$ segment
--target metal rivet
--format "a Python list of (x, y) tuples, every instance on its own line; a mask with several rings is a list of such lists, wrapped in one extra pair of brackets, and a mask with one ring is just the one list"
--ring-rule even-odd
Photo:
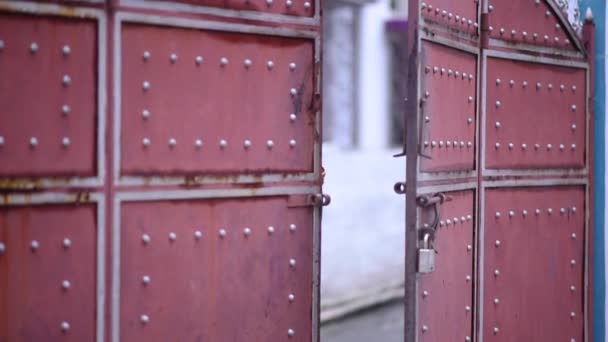
[(289, 116), (291, 122), (295, 122), (297, 118), (297, 117), (295, 113), (291, 113)]
[(295, 335), (295, 331), (292, 329), (288, 329), (288, 332), (287, 333), (289, 337), (293, 337)]
[(38, 139), (35, 137), (31, 137), (30, 140), (30, 146), (33, 148), (37, 147), (38, 143)]
[(449, 219), (446, 220), (446, 225), (449, 225), (453, 222)]
[(266, 143), (266, 145), (268, 149), (272, 149), (274, 145), (274, 142), (272, 140), (268, 140)]
[(6, 247), (4, 243), (2, 242), (0, 242), (0, 255), (4, 254), (5, 250), (6, 252)]
[(288, 0), (286, 1), (286, 5), (288, 8), (292, 7), (293, 3), (292, 0)]
[(425, 99), (426, 98), (430, 97), (430, 92), (428, 91), (426, 91), (424, 95)]
[(472, 219), (472, 215), (467, 215), (467, 217), (466, 217), (468, 221), (471, 221)]
[(458, 223), (459, 222), (459, 218), (458, 217), (454, 217), (453, 220), (454, 224)]
[(144, 81), (142, 84), (142, 87), (144, 91), (146, 91), (150, 89), (150, 83), (148, 81)]
[(194, 236), (196, 240), (200, 240), (203, 236), (203, 234), (200, 230), (196, 230), (198, 231), (195, 231)]
[(220, 229), (219, 231), (219, 235), (222, 239), (223, 238), (226, 236), (226, 230), (224, 229)]
[(143, 275), (145, 276), (142, 276), (142, 282), (144, 286), (146, 286), (150, 284), (151, 282), (151, 277), (147, 275)]
[(574, 103), (572, 106), (571, 104), (571, 111), (574, 112), (576, 111), (577, 107)]
[(142, 144), (144, 147), (148, 147), (150, 144), (151, 143), (149, 138), (143, 138), (142, 140)]
[(496, 212), (495, 215), (496, 218), (500, 218), (501, 214), (500, 212)]
[(466, 282), (470, 282), (472, 279), (470, 275), (466, 275), (465, 280)]
[(246, 59), (245, 58), (244, 63), (245, 68), (250, 68), (252, 65), (252, 61), (250, 59)]
[(270, 70), (274, 68), (274, 62), (272, 61), (268, 61), (267, 64), (267, 68)]
[(62, 82), (63, 86), (67, 87), (68, 86), (71, 84), (71, 77), (68, 75), (64, 75), (62, 78)]
[(469, 250), (469, 253), (472, 249), (472, 245), (468, 244), (466, 248), (468, 252)]
[(297, 263), (295, 259), (290, 259), (289, 262), (289, 266), (293, 268), (295, 267)]
[(470, 142), (467, 142), (467, 146), (468, 148), (472, 147), (473, 143), (472, 145), (472, 142), (468, 141)]
[(501, 80), (500, 79), (496, 79), (496, 84), (498, 87), (501, 83)]
[(498, 277), (500, 275), (500, 271), (499, 270), (495, 270), (494, 273), (495, 277)]
[(509, 150), (512, 150), (514, 148), (514, 144), (513, 143), (509, 143), (508, 146)]
[(576, 130), (576, 126), (577, 128), (576, 124), (572, 124), (571, 127), (572, 130)]
[(142, 234), (142, 242), (147, 245), (148, 244), (151, 242), (151, 237), (147, 234)]
[(536, 84), (536, 88), (539, 89), (543, 88), (542, 87), (542, 83), (538, 82)]
[(497, 121), (495, 124), (496, 129), (497, 128), (500, 128), (501, 127), (501, 123)]
[(423, 145), (425, 146), (423, 147), (428, 147), (429, 145), (429, 141), (424, 141)]
[(577, 291), (576, 290), (576, 287), (573, 285), (570, 286), (570, 291), (573, 292)]
[(495, 149), (497, 149), (497, 151), (500, 147), (502, 145), (498, 142), (496, 142), (495, 145)]
[(553, 213), (553, 209), (552, 208), (548, 208), (547, 211), (548, 215), (551, 215)]
[(38, 242), (39, 241), (33, 240), (32, 240), (30, 244), (30, 246), (32, 250), (32, 251), (36, 251), (40, 246)]
[(467, 305), (466, 307), (465, 305), (465, 312), (470, 312), (471, 311), (471, 307)]
[(174, 148), (175, 147), (177, 143), (175, 138), (171, 138), (168, 140), (168, 144), (170, 148)]
[(439, 224), (441, 227), (445, 226), (445, 221), (441, 220), (439, 223)]
[(564, 208), (560, 208), (560, 212), (562, 215), (566, 213), (566, 209)]
[(441, 68), (441, 73), (440, 71), (441, 75), (445, 74), (446, 70), (445, 68)]
[(576, 240), (576, 236), (577, 238), (576, 233), (572, 233), (571, 235), (571, 239), (574, 240)]
[(198, 65), (202, 64), (204, 60), (202, 56), (197, 56), (196, 55), (195, 60), (196, 65)]
[(526, 150), (527, 148), (527, 144), (526, 143), (522, 143), (521, 146), (522, 150)]
[(289, 302), (294, 302), (295, 300), (295, 295), (293, 294), (289, 294), (288, 297)]
[(422, 297), (424, 298), (428, 297), (429, 293), (428, 291), (424, 290), (422, 293)]
[(546, 42), (547, 41), (549, 40), (549, 36), (548, 35), (544, 35), (543, 38)]
[(194, 144), (197, 149), (200, 149), (203, 145), (203, 143), (201, 139), (196, 139)]
[(428, 326), (424, 325), (423, 324), (422, 328), (421, 328), (423, 333), (428, 331), (429, 330)]
[(290, 95), (293, 97), (297, 95), (298, 93), (297, 89), (295, 88), (291, 88), (290, 91)]
[(495, 335), (499, 333), (499, 331), (500, 331), (498, 327), (494, 327), (493, 330), (493, 332)]
[(570, 262), (571, 266), (577, 265), (576, 264), (576, 260), (572, 259)]
[(501, 241), (500, 240), (496, 240), (495, 242), (495, 246), (498, 247), (500, 247), (501, 243)]
[(64, 45), (62, 49), (62, 52), (64, 56), (68, 56), (70, 54), (71, 50), (70, 46), (68, 45)]
[(548, 87), (549, 90), (552, 90), (553, 88), (553, 86), (550, 82), (547, 87)]
[(220, 148), (224, 149), (225, 148), (226, 148), (228, 144), (226, 140), (222, 139), (221, 139), (219, 143)]
[(0, 50), (2, 50), (5, 46), (5, 44), (3, 40), (0, 40)]
[(535, 215), (538, 215), (536, 216), (540, 215), (541, 211), (538, 207), (536, 210), (535, 208)]
[(526, 215), (527, 217), (528, 211), (524, 209), (523, 211), (522, 209), (522, 214), (525, 218)]
[(61, 286), (63, 290), (67, 290), (70, 289), (71, 285), (70, 281), (66, 280), (63, 280)]
[(538, 34), (537, 33), (533, 33), (533, 39), (536, 40), (537, 40), (538, 36)]
[(528, 34), (527, 33), (526, 31), (523, 31), (522, 34), (523, 39), (526, 39)]
[(297, 65), (295, 64), (297, 63), (293, 63), (293, 62), (289, 64), (289, 69), (292, 71), (296, 70)]
[(501, 36), (502, 35), (503, 35), (505, 31), (505, 29), (504, 28), (500, 28), (499, 32)]
[(61, 323), (61, 329), (64, 333), (68, 331), (69, 331), (70, 327), (70, 324), (67, 322), (65, 321)]
[(498, 298), (494, 298), (493, 303), (496, 305), (500, 304), (500, 300)]
[(509, 83), (510, 87), (513, 87), (515, 83), (515, 81), (514, 80), (510, 80)]
[(437, 142), (435, 141), (431, 141), (431, 147), (436, 147), (437, 146)]
[(473, 100), (473, 97), (471, 96), (468, 97), (468, 101), (470, 104)]
[(269, 226), (267, 229), (267, 230), (269, 234), (273, 234), (275, 230), (276, 229), (272, 226)]
[(562, 91), (562, 93), (565, 89), (565, 87), (562, 83), (560, 86), (560, 91)]
[(522, 87), (525, 88), (527, 88), (528, 84), (528, 82), (527, 81), (523, 81), (522, 83)]
[(577, 209), (576, 207), (572, 207), (571, 209), (572, 213), (576, 213)]
[(501, 102), (500, 101), (496, 101), (495, 106), (496, 104), (496, 108), (502, 107), (501, 106)]
[(434, 67), (433, 68), (433, 73), (437, 73), (439, 70), (440, 69), (436, 66)]
[(176, 240), (177, 236), (176, 233), (172, 232), (170, 232), (168, 236), (170, 241), (172, 241), (172, 242)]
[(251, 235), (251, 229), (249, 228), (244, 228), (243, 233), (245, 237), (246, 235), (246, 237)]
[(71, 142), (69, 137), (63, 137), (62, 140), (62, 144), (64, 148), (68, 148), (69, 147)]
[(493, 5), (489, 5), (488, 8), (489, 12), (492, 12), (494, 9)]
[(71, 245), (72, 244), (70, 239), (69, 238), (65, 238), (62, 243), (62, 244), (65, 249), (69, 249), (69, 248)]
[(465, 342), (470, 342), (471, 340), (472, 339), (468, 336), (465, 337)]
[(575, 318), (576, 315), (575, 312), (571, 312), (570, 315), (571, 318)]
[(144, 51), (143, 56), (144, 61), (150, 60), (149, 59), (151, 55), (149, 51)]
[(571, 144), (571, 149), (574, 150), (576, 149), (576, 144)]
[(142, 111), (142, 116), (144, 120), (150, 119), (149, 118), (151, 114), (149, 110), (145, 109), (143, 110)]
[(304, 8), (306, 9), (310, 9), (311, 7), (311, 3), (309, 2), (305, 2), (304, 4)]
[(560, 143), (559, 148), (562, 152), (565, 148), (566, 147), (562, 144), (561, 145)]
[(296, 144), (296, 140), (292, 139), (291, 139), (289, 143), (289, 144), (291, 148), (295, 148)]
[(547, 150), (551, 150), (552, 148), (552, 144), (547, 144)]
[(560, 42), (559, 41), (559, 37), (554, 37), (555, 44), (556, 43)]
[(148, 315), (143, 314), (143, 315), (140, 316), (140, 322), (145, 325), (145, 324), (149, 323), (150, 319)]
[(245, 149), (249, 149), (252, 145), (252, 142), (249, 140), (245, 140), (243, 143), (243, 145)]
[(512, 30), (511, 33), (512, 36), (515, 36), (517, 32), (516, 30)]
[(226, 57), (222, 57), (220, 60), (220, 62), (221, 66), (225, 66), (228, 65), (229, 62), (227, 58)]
[(36, 42), (32, 42), (30, 45), (30, 52), (32, 53), (36, 53), (38, 51), (39, 47), (37, 43)]
[(540, 143), (539, 145), (538, 143), (534, 145), (535, 150), (539, 150), (540, 148)]
[(174, 53), (170, 55), (170, 59), (171, 63), (175, 63), (176, 62), (178, 58), (177, 54)]

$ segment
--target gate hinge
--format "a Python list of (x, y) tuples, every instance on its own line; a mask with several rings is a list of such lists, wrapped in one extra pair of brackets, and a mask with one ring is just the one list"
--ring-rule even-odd
[(331, 198), (328, 194), (318, 193), (316, 194), (312, 194), (301, 196), (303, 195), (295, 195), (289, 196), (287, 207), (289, 208), (306, 207), (319, 207), (328, 206), (331, 202)]

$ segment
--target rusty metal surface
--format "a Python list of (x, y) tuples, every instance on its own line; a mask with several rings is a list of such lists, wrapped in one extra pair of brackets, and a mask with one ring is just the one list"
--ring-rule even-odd
[(313, 152), (316, 109), (313, 100), (313, 79), (315, 71), (314, 40), (184, 29), (128, 24), (122, 29), (121, 136), (121, 173), (128, 175), (157, 174), (264, 172), (301, 172), (313, 170)]
[(484, 340), (499, 341), (549, 341), (570, 340), (583, 341), (584, 322), (583, 305), (584, 284), (585, 208), (585, 191), (583, 187), (554, 187), (550, 188), (511, 188), (487, 190), (485, 196), (485, 262), (483, 267), (484, 277)]
[(96, 101), (97, 30), (95, 21), (83, 19), (65, 19), (54, 17), (39, 17), (1, 13), (0, 19), (0, 109), (0, 176), (91, 176), (95, 174), (96, 161), (95, 156), (97, 130), (96, 125), (97, 112)]
[(488, 57), (487, 62), (487, 77), (486, 126), (485, 167), (493, 169), (507, 168), (514, 169), (549, 168), (585, 168), (586, 118), (586, 70), (582, 69)]
[[(434, 244), (436, 252), (436, 268), (434, 273), (420, 275), (417, 295), (419, 299), (419, 318), (418, 327), (419, 341), (423, 342), (448, 341), (465, 341), (466, 336), (472, 339), (474, 311), (473, 294), (474, 286), (474, 224), (475, 220), (473, 191), (462, 191), (445, 193), (452, 199), (440, 205), (440, 223)], [(423, 215), (423, 222), (430, 223), (434, 218), (433, 209), (425, 209)]]
[[(232, 10), (253, 11), (265, 13), (280, 14), (289, 16), (310, 17), (314, 15), (315, 11), (315, 0), (249, 0), (245, 1), (239, 0), (171, 0), (173, 1), (161, 0), (165, 2), (189, 4), (203, 6), (213, 7)], [(153, 3), (157, 0), (146, 1), (145, 2)]]
[[(120, 335), (122, 341), (163, 341), (172, 340), (195, 341), (287, 341), (290, 328), (294, 333), (290, 341), (310, 341), (312, 337), (311, 315), (313, 266), (312, 207), (289, 208), (286, 196), (254, 199), (130, 202), (123, 204), (121, 212), (121, 266)], [(149, 321), (142, 320), (144, 314)]]
[(33, 206), (0, 207), (0, 280), (0, 341), (48, 341), (52, 340), (79, 341), (95, 341), (95, 325), (96, 293), (95, 288), (96, 256), (96, 214), (94, 205), (42, 205)]
[(476, 89), (477, 64), (475, 55), (427, 41), (422, 41), (423, 70), (421, 77), (422, 86), (421, 125), (422, 125), (420, 146), (422, 154), (429, 157), (420, 159), (420, 168), (422, 172), (452, 171), (473, 170), (475, 165)]
[(576, 48), (564, 26), (570, 24), (560, 20), (557, 16), (556, 12), (548, 5), (546, 0), (540, 1), (517, 0), (507, 1), (488, 1), (488, 16), (489, 34), (490, 38), (505, 41), (511, 43), (530, 45), (547, 48), (563, 50), (575, 50)]

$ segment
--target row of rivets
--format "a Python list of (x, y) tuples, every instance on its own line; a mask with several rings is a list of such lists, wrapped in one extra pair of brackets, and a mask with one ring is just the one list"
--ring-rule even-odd
[(463, 72), (465, 71), (460, 72), (456, 70), (448, 69), (441, 67), (435, 66), (431, 69), (431, 67), (429, 66), (425, 66), (425, 73), (430, 73), (431, 70), (433, 71), (433, 74), (438, 74), (439, 72), (440, 77), (447, 73), (448, 78), (454, 76), (454, 79), (468, 80), (469, 81), (473, 80), (474, 76), (472, 73)]
[(463, 148), (466, 146), (467, 148), (471, 148), (474, 144), (470, 141), (465, 144), (464, 140), (459, 142), (455, 140), (453, 141), (446, 141), (444, 142), (443, 140), (439, 141), (431, 140), (433, 141), (424, 141), (423, 143), (424, 147), (428, 147), (435, 148), (435, 147), (442, 148), (445, 146), (447, 148), (451, 147), (458, 148), (458, 147)]
[[(286, 7), (291, 8), (293, 5), (293, 0), (286, 0), (285, 3)], [(309, 9), (311, 8), (311, 3), (309, 2), (304, 2), (304, 8), (308, 10)], [(274, 1), (275, 0), (266, 0), (266, 3), (268, 7), (271, 7), (273, 5)], [(249, 0), (245, 1), (248, 2), (249, 2)]]
[[(142, 109), (142, 119), (145, 121), (151, 118), (151, 113), (148, 109), (144, 109), (143, 111)], [(62, 108), (62, 111), (64, 114), (65, 115), (69, 114), (70, 110), (70, 107), (66, 105), (65, 104)], [(291, 122), (295, 122), (297, 118), (297, 115), (294, 113), (290, 113), (289, 115), (289, 119)]]
[[(151, 87), (151, 85), (149, 81), (143, 81), (142, 84), (142, 88), (146, 93)], [(293, 97), (297, 96), (299, 92), (298, 91), (296, 88), (292, 88), (289, 90), (289, 94)], [(69, 81), (68, 79), (68, 83), (69, 85)], [(64, 81), (65, 83), (65, 78)]]
[[(567, 147), (563, 144), (558, 144), (557, 146), (560, 151), (564, 151)], [(496, 150), (499, 150), (502, 146), (500, 142), (495, 142), (494, 146)], [(554, 145), (549, 143), (550, 144), (546, 144), (546, 147), (547, 151), (551, 151), (553, 149)], [(508, 143), (507, 146), (509, 150), (513, 150), (515, 148), (515, 144), (511, 143)], [(522, 150), (526, 150), (529, 146), (525, 143), (521, 143), (521, 148)], [(541, 144), (536, 143), (535, 145), (534, 143), (534, 149), (537, 150), (537, 151), (541, 149)], [(574, 151), (578, 147), (574, 143), (570, 145), (570, 149)], [(500, 123), (498, 122), (497, 121), (496, 126), (498, 128), (500, 127)]]
[[(151, 235), (144, 233), (141, 238), (143, 243), (146, 245), (151, 242)], [(246, 227), (242, 230), (245, 237), (249, 237), (253, 232), (252, 228)], [(172, 242), (176, 241), (178, 235), (174, 232), (170, 232), (168, 235), (169, 240)], [(224, 238), (227, 234), (227, 230), (223, 228), (218, 230), (218, 234), (220, 238)], [(194, 234), (195, 240), (199, 240), (203, 237), (203, 233), (199, 230), (196, 230)], [(298, 227), (294, 224), (290, 224), (288, 230), (294, 234)], [(266, 230), (269, 235), (271, 235), (275, 232), (275, 228), (273, 226), (269, 226)]]
[[(251, 68), (254, 64), (253, 60), (249, 59), (245, 59), (243, 62), (243, 66), (247, 69)], [(175, 64), (178, 60), (178, 54), (172, 53), (169, 57), (170, 64)], [(229, 59), (226, 57), (220, 57), (220, 66), (224, 67), (229, 65)], [(201, 56), (197, 56), (193, 59), (196, 65), (200, 65), (204, 62), (204, 58)], [(270, 70), (274, 69), (275, 65), (275, 61), (270, 60), (266, 62), (266, 67)], [(150, 60), (152, 54), (148, 51), (144, 51), (143, 55), (143, 60), (146, 61)], [(289, 70), (295, 71), (297, 67), (296, 63), (292, 62), (288, 66)]]
[[(527, 88), (529, 84), (528, 81), (523, 80), (521, 83), (522, 88)], [(540, 89), (544, 87), (542, 82), (537, 82), (536, 85), (536, 89), (540, 90)], [(499, 78), (497, 78), (495, 82), (495, 83), (497, 87), (501, 85), (503, 81)], [(512, 79), (508, 81), (511, 88), (515, 86), (516, 82), (516, 81)], [(561, 92), (565, 91), (566, 87), (564, 84), (560, 84), (559, 88)], [(552, 83), (548, 83), (546, 87), (549, 91), (553, 89), (553, 85)], [(577, 88), (577, 86), (572, 84), (571, 88), (572, 92), (576, 92)]]
[(452, 219), (441, 220), (439, 221), (439, 225), (440, 227), (447, 226), (451, 225), (452, 223), (455, 225), (459, 223), (464, 223), (472, 220), (472, 215), (465, 215), (467, 216), (455, 217)]
[[(37, 42), (31, 42), (29, 48), (29, 52), (32, 54), (36, 54), (39, 50), (39, 46)], [(66, 57), (70, 55), (71, 51), (71, 47), (68, 45), (64, 45), (60, 50), (61, 54)], [(0, 50), (4, 49), (6, 45), (4, 41), (0, 39)]]
[[(29, 140), (29, 144), (32, 149), (34, 149), (38, 147), (39, 143), (39, 141), (37, 137), (31, 137)], [(70, 146), (71, 142), (70, 138), (68, 137), (63, 137), (61, 140), (61, 144), (64, 148), (68, 148)], [(3, 137), (5, 136), (0, 136), (0, 147), (4, 146), (7, 140)]]
[[(249, 150), (253, 145), (252, 141), (247, 139), (243, 141), (243, 146), (245, 150)], [(177, 146), (177, 140), (174, 138), (170, 138), (168, 141), (168, 146), (173, 149)], [(219, 146), (222, 150), (228, 147), (228, 141), (222, 138), (219, 142)], [(151, 144), (151, 140), (146, 137), (142, 139), (142, 145), (147, 149)], [(203, 141), (200, 139), (195, 139), (194, 145), (198, 150), (203, 146)], [(275, 145), (274, 140), (266, 140), (266, 147), (271, 150)], [(295, 148), (297, 144), (296, 139), (290, 139), (289, 144), (290, 148)]]
[[(30, 247), (32, 251), (32, 252), (36, 252), (40, 247), (40, 243), (36, 240), (32, 240), (30, 243)], [(71, 247), (72, 243), (70, 239), (69, 238), (65, 238), (62, 242), (62, 247), (67, 250)], [(2, 242), (0, 242), (0, 255), (4, 254), (6, 250), (6, 245)]]
[(443, 17), (448, 19), (448, 21), (454, 20), (456, 24), (460, 23), (464, 25), (472, 26), (477, 29), (478, 23), (474, 21), (463, 16), (455, 15), (452, 13), (445, 10), (441, 10), (440, 8), (436, 7), (435, 8), (431, 5), (424, 2), (421, 5), (421, 10), (424, 11), (425, 9), (429, 12), (434, 12), (435, 16), (440, 15)]
[[(549, 35), (545, 35), (544, 34), (543, 39), (545, 43), (551, 42), (551, 41), (559, 45), (560, 39), (558, 36), (554, 36), (552, 40)], [(527, 31), (522, 31), (520, 36), (524, 39), (522, 40), (527, 40), (529, 36)], [(518, 34), (517, 30), (512, 29), (514, 30), (509, 31), (512, 38), (516, 38)], [(537, 41), (539, 37), (539, 33), (533, 32), (532, 37), (533, 41)], [(499, 31), (499, 35), (503, 36), (506, 32), (505, 28), (500, 27)], [(564, 44), (567, 45), (571, 42), (567, 39), (564, 39)], [(494, 27), (490, 26), (488, 30), (492, 32), (494, 31)]]
[[(564, 207), (560, 208), (560, 215), (564, 215), (569, 212), (573, 214), (577, 213), (577, 208), (574, 206), (570, 208), (566, 208)], [(516, 214), (515, 210), (511, 210), (507, 212), (509, 218), (513, 218)], [(541, 208), (536, 208), (534, 211), (535, 216), (539, 216), (542, 212)], [(521, 211), (521, 213), (524, 218), (528, 215), (529, 211), (525, 209)], [(500, 211), (496, 211), (495, 214), (495, 218), (497, 219), (501, 218), (502, 215)], [(548, 215), (552, 215), (553, 213), (553, 209), (551, 208), (547, 208), (546, 211)]]

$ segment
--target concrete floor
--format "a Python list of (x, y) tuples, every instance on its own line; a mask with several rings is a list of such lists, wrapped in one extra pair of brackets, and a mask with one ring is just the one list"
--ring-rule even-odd
[(403, 314), (404, 307), (402, 302), (395, 302), (371, 309), (347, 318), (321, 326), (321, 342), (403, 342), (404, 337), (403, 332), (404, 327)]

